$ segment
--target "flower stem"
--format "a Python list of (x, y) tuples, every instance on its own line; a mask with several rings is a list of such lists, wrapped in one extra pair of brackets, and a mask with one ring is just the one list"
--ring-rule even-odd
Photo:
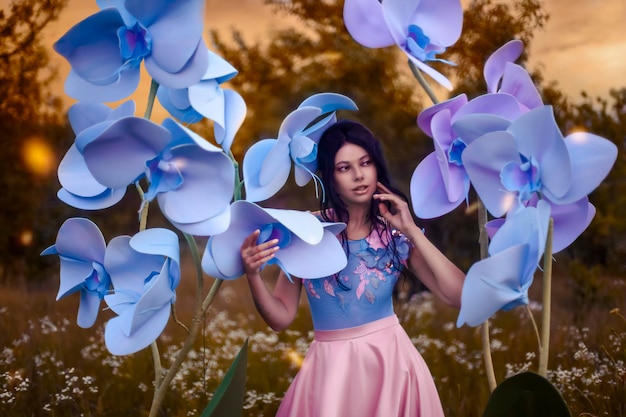
[(526, 304), (526, 311), (530, 319), (534, 329), (537, 339), (540, 353), (542, 349), (541, 342), (541, 337), (539, 333), (538, 327), (535, 320), (534, 316), (528, 304)]
[(235, 201), (241, 200), (242, 196), (243, 181), (241, 180), (240, 175), (239, 168), (239, 164), (234, 155), (230, 151), (229, 156), (234, 166), (235, 176), (234, 198), (234, 202)]
[(411, 60), (408, 60), (408, 64), (411, 71), (413, 75), (417, 80), (429, 97), (433, 103), (433, 104), (437, 104), (439, 101), (432, 89), (430, 85), (422, 75), (420, 71)]
[(155, 376), (154, 380), (155, 386), (159, 386), (162, 376), (162, 367), (160, 358), (160, 354), (156, 340), (151, 343), (151, 349), (155, 371)]
[(150, 120), (156, 95), (159, 85), (156, 81), (152, 80), (148, 97), (148, 99), (145, 112), (143, 117), (149, 120)]
[(183, 233), (190, 249), (194, 264), (196, 268), (196, 304), (191, 325), (188, 331), (188, 335), (167, 372), (156, 386), (149, 416), (156, 417), (158, 413), (170, 384), (193, 345), (200, 329), (206, 310), (214, 298), (220, 285), (222, 280), (216, 280), (207, 297), (210, 301), (203, 300), (204, 286), (204, 277), (201, 265), (201, 260), (197, 246), (194, 237), (186, 233)]
[[(493, 391), (497, 385), (491, 352), (490, 345), (489, 320), (486, 320), (481, 326), (481, 335), (483, 350), (483, 358), (485, 366), (485, 370), (490, 391)], [(480, 256), (482, 260), (488, 257), (488, 248), (489, 240), (485, 226), (487, 222), (487, 212), (483, 202), (478, 198), (478, 224), (479, 234)]]
[(550, 331), (551, 311), (551, 289), (552, 267), (552, 247), (554, 220), (550, 217), (544, 257), (543, 290), (542, 329), (540, 356), (538, 374), (544, 377), (547, 377), (548, 362), (549, 356)]

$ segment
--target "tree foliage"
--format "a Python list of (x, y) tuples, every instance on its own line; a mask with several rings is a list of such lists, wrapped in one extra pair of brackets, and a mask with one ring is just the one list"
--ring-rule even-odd
[(50, 66), (48, 53), (42, 43), (42, 31), (48, 24), (56, 19), (65, 5), (67, 0), (22, 0), (12, 2), (8, 8), (0, 11), (0, 129), (3, 133), (3, 162), (0, 166), (0, 185), (3, 202), (0, 208), (0, 228), (4, 231), (0, 236), (0, 279), (15, 281), (40, 268), (42, 263), (38, 255), (45, 241), (53, 241), (54, 235), (47, 222), (60, 208), (47, 203), (53, 197), (57, 187), (54, 169), (48, 171), (46, 167), (56, 155), (56, 145), (67, 132), (61, 121), (60, 99), (54, 97), (49, 87), (56, 74)]

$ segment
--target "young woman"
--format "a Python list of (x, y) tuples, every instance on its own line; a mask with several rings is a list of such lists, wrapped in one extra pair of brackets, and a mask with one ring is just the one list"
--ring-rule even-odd
[(379, 142), (366, 127), (353, 121), (341, 120), (327, 129), (320, 140), (318, 148), (318, 167), (327, 196), (318, 215), (323, 221), (343, 221), (348, 225), (340, 237), (347, 254), (348, 263), (345, 269), (334, 276), (313, 280), (295, 280), (292, 284), (281, 271), (273, 291), (268, 288), (260, 275), (260, 266), (272, 258), (277, 249), (275, 240), (256, 246), (259, 231), (255, 231), (242, 244), (241, 253), (251, 291), (259, 313), (273, 329), (279, 331), (289, 326), (297, 312), (301, 288), (305, 288), (312, 314), (315, 336), (301, 368), (282, 401), (277, 417), (335, 417), (358, 416), (443, 417), (443, 411), (435, 385), (427, 366), (401, 326), (393, 310), (392, 297), (393, 288), (403, 268), (409, 267), (435, 295), (451, 306), (459, 307), (464, 274), (427, 239), (413, 220), (406, 198), (391, 185)]

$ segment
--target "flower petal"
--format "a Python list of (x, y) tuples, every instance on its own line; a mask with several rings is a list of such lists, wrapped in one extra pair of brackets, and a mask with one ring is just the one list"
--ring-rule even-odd
[(450, 212), (460, 205), (465, 196), (461, 193), (456, 201), (450, 201), (444, 181), (440, 172), (440, 166), (435, 151), (421, 161), (415, 170), (411, 178), (410, 187), (410, 192), (413, 208), (417, 217), (425, 219), (438, 217)]
[(488, 210), (494, 217), (500, 217), (506, 213), (517, 197), (514, 193), (507, 190), (501, 185), (500, 172), (505, 165), (512, 161), (521, 162), (514, 136), (507, 132), (500, 131), (485, 134), (468, 145), (462, 154), (463, 164), (472, 184)]
[(381, 3), (377, 0), (344, 0), (343, 18), (346, 28), (355, 41), (366, 47), (377, 48), (393, 45), (395, 42), (390, 32), (385, 19), (383, 15)]
[[(275, 159), (267, 163), (269, 167), (273, 163), (273, 176), (265, 183), (261, 183), (261, 172), (267, 159), (267, 156), (277, 143), (276, 139), (266, 139), (255, 143), (245, 152), (243, 163), (243, 173), (245, 184), (246, 200), (255, 202), (266, 200), (278, 192), (287, 181), (291, 167), (291, 160), (287, 150), (280, 155), (276, 155)], [(283, 145), (286, 149), (288, 144)], [(268, 172), (272, 172), (268, 167)]]
[(175, 72), (169, 71), (161, 65), (163, 61), (157, 62), (154, 53), (145, 58), (145, 65), (146, 69), (156, 82), (163, 86), (175, 89), (187, 88), (199, 82), (204, 74), (208, 65), (208, 50), (204, 44), (204, 40), (200, 40), (196, 46), (195, 52), (185, 64)]
[(567, 136), (564, 140), (571, 163), (571, 186), (564, 195), (555, 195), (549, 190), (546, 191), (546, 198), (558, 204), (569, 204), (577, 201), (591, 193), (606, 177), (615, 163), (617, 156), (617, 147), (610, 141), (594, 134), (583, 132), (576, 132)]
[(504, 306), (510, 305), (516, 301), (522, 304), (528, 304), (527, 295), (520, 291), (520, 272), (525, 266), (528, 256), (528, 245), (516, 245), (488, 258), (482, 260), (472, 265), (466, 276), (462, 291), (460, 312), (457, 321), (457, 328), (465, 324), (474, 327), (483, 323)]
[(498, 92), (498, 85), (504, 74), (506, 63), (515, 62), (522, 54), (524, 47), (523, 42), (519, 40), (511, 40), (492, 53), (486, 61), (484, 67), (483, 72), (489, 94)]
[[(97, 181), (110, 188), (122, 188), (135, 181), (139, 177), (144, 174), (146, 162), (158, 155), (168, 143), (171, 137), (170, 133), (162, 127), (144, 118), (128, 117), (119, 120), (110, 125), (96, 137), (85, 144), (82, 152), (89, 170)], [(80, 150), (81, 143), (80, 138), (77, 137), (76, 142)], [(89, 128), (82, 133), (89, 132)]]

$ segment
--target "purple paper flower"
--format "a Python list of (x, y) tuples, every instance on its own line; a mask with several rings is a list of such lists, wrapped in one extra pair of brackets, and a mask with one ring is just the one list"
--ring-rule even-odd
[(541, 98), (528, 73), (521, 67), (512, 63), (521, 54), (522, 44), (518, 41), (511, 41), (492, 54), (485, 64), (484, 73), (489, 93), (478, 97), (468, 102), (464, 94), (455, 97), (426, 109), (419, 114), (417, 122), (420, 129), (433, 139), (435, 150), (419, 163), (411, 179), (411, 196), (415, 214), (421, 218), (434, 218), (448, 213), (468, 199), (470, 181), (463, 165), (462, 154), (467, 146), (478, 137), (493, 131), (506, 130), (511, 123), (530, 109), (541, 105)]
[(202, 268), (208, 275), (227, 280), (233, 280), (244, 274), (244, 268), (241, 257), (240, 248), (245, 238), (257, 229), (261, 231), (258, 244), (275, 238), (279, 239), (279, 249), (270, 263), (276, 263), (288, 276), (292, 274), (300, 278), (319, 278), (331, 275), (343, 269), (347, 263), (346, 256), (336, 236), (346, 225), (342, 223), (321, 223), (312, 213), (289, 210), (263, 208), (249, 201), (239, 200), (231, 204), (231, 223), (225, 232), (211, 237), (206, 246), (202, 261)]
[(195, 123), (206, 117), (214, 122), (214, 134), (217, 143), (222, 145), (225, 153), (229, 153), (235, 134), (243, 122), (246, 112), (246, 104), (242, 97), (235, 91), (221, 88), (221, 84), (231, 79), (237, 74), (237, 70), (215, 53), (208, 51), (209, 57), (209, 65), (200, 82), (184, 89), (176, 89), (160, 86), (157, 93), (157, 97), (165, 109), (182, 123)]
[[(109, 207), (117, 203), (124, 197), (127, 187), (109, 188), (99, 183), (90, 172), (82, 155), (74, 143), (65, 155), (58, 168), (58, 177), (62, 187), (57, 194), (60, 200), (73, 207), (88, 210), (96, 210)], [(118, 119), (133, 116), (135, 109), (134, 102), (128, 101), (114, 110), (101, 103), (80, 102), (73, 105), (68, 112), (69, 120), (74, 132), (78, 136), (84, 131), (102, 123), (109, 124)]]
[(95, 224), (86, 218), (70, 218), (63, 223), (58, 232), (55, 244), (43, 251), (41, 255), (58, 254), (60, 261), (60, 287), (56, 299), (58, 300), (76, 292), (80, 292), (80, 301), (77, 320), (77, 324), (83, 328), (89, 328), (95, 323), (98, 313), (100, 302), (110, 289), (111, 280), (104, 266), (106, 244), (101, 232)]
[(207, 69), (208, 53), (202, 37), (204, 8), (204, 0), (156, 0), (148, 2), (143, 0), (99, 1), (100, 6), (112, 5), (79, 22), (54, 44), (54, 49), (66, 59), (72, 67), (65, 84), (65, 92), (75, 99), (104, 102), (120, 100), (133, 93), (139, 83), (141, 62), (145, 62), (146, 70), (157, 83), (172, 88), (185, 88), (198, 82)]
[[(320, 93), (312, 96), (302, 102), (298, 108), (287, 116), (280, 127), (277, 139), (265, 139), (258, 142), (249, 148), (244, 157), (243, 164), (243, 169), (246, 193), (246, 200), (256, 202), (268, 199), (281, 189), (288, 179), (293, 160), (296, 183), (300, 186), (306, 185), (315, 175), (314, 173), (317, 167), (317, 145), (322, 134), (328, 127), (336, 122), (335, 112), (340, 109), (357, 110), (356, 106), (352, 100), (342, 95), (333, 93)], [(325, 113), (330, 113), (311, 126), (307, 127), (317, 118)]]
[(439, 72), (429, 67), (426, 63), (432, 61), (448, 62), (436, 57), (459, 39), (462, 29), (463, 11), (459, 0), (370, 0), (346, 0), (344, 4), (344, 20), (347, 30), (356, 41), (366, 47), (377, 48), (397, 45), (417, 67), (423, 71), (444, 87), (451, 90), (452, 86), (449, 80)]
[(166, 229), (147, 229), (132, 237), (126, 236), (115, 237), (109, 244), (104, 260), (105, 268), (109, 271), (114, 289), (113, 293), (105, 296), (106, 303), (117, 316), (108, 321), (105, 328), (105, 343), (108, 350), (115, 355), (124, 355), (136, 352), (150, 345), (162, 332), (169, 318), (171, 305), (175, 300), (175, 291), (180, 281), (179, 252), (178, 238), (174, 232)]
[(534, 274), (545, 248), (550, 211), (549, 205), (541, 200), (536, 207), (527, 207), (510, 217), (495, 235), (489, 246), (489, 257), (477, 262), (469, 269), (464, 282), (461, 299), (461, 306), (456, 327), (460, 327), (465, 323), (471, 326), (478, 326), (499, 310), (510, 310), (516, 306), (528, 304), (528, 290), (533, 281)]

